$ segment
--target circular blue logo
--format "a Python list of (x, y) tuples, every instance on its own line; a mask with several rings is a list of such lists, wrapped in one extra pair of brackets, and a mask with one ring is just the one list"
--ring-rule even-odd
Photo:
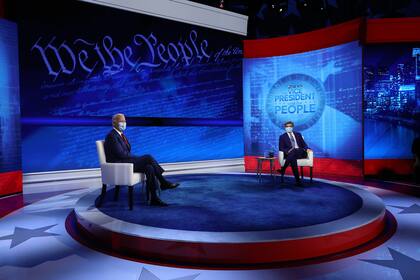
[(325, 99), (323, 86), (319, 81), (308, 75), (304, 74), (292, 74), (283, 77), (276, 82), (272, 87), (266, 98), (266, 111), (273, 124), (279, 127), (283, 127), (284, 123), (288, 121), (294, 121), (296, 130), (304, 130), (310, 127), (318, 121), (324, 109), (325, 103)]

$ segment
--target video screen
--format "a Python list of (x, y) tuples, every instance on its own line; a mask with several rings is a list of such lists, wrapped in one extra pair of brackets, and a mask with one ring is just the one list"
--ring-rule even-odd
[[(132, 147), (132, 153), (138, 155), (151, 154), (160, 162), (166, 163), (171, 162), (179, 162), (215, 159), (237, 158), (243, 156), (243, 132), (242, 127), (130, 127), (129, 122), (125, 133)], [(23, 171), (28, 172), (38, 172), (52, 170), (67, 170), (89, 168), (99, 168), (99, 163), (95, 141), (104, 140), (106, 135), (111, 129), (107, 127), (69, 126), (44, 126), (40, 127), (32, 126), (24, 130), (23, 151)]]
[[(119, 111), (133, 117), (166, 117), (232, 119), (242, 119), (242, 44), (240, 36), (228, 33), (154, 17), (83, 3), (74, 3), (81, 6), (76, 19), (62, 11), (62, 18), (56, 15), (36, 20), (23, 20), (20, 25), (20, 48), (22, 81), (22, 117), (111, 116)], [(92, 12), (96, 14), (95, 21), (90, 20)]]
[(365, 64), (364, 69), (365, 89), (364, 105), (365, 127), (365, 159), (408, 159), (413, 158), (411, 150), (413, 140), (420, 135), (420, 45), (406, 45), (396, 44), (394, 45), (377, 45), (367, 46), (365, 50)]
[(244, 129), (245, 155), (256, 156), (264, 155), (271, 150), (278, 151), (278, 140), (280, 135), (284, 133), (284, 123), (292, 120), (295, 124), (295, 131), (301, 132), (308, 145), (314, 152), (316, 158), (330, 158), (346, 160), (362, 160), (362, 150), (362, 50), (358, 42), (351, 42), (346, 44), (303, 53), (273, 57), (244, 59)]
[[(41, 17), (31, 14), (21, 20), (20, 28), (21, 86), (21, 99), (24, 172), (32, 172), (99, 167), (95, 145), (96, 140), (104, 139), (111, 126), (111, 115), (122, 113), (137, 120), (128, 124), (127, 135), (132, 143), (134, 154), (150, 153), (162, 162), (173, 162), (243, 157), (242, 127), (237, 124), (242, 122), (242, 44), (240, 36), (229, 33), (101, 6), (74, 1), (52, 13)], [(110, 122), (108, 126), (80, 126), (84, 121), (97, 118)], [(155, 118), (154, 123), (161, 127), (141, 127), (142, 118)], [(198, 119), (201, 126), (188, 127), (190, 120)], [(205, 121), (221, 121), (222, 127), (215, 127)], [(177, 126), (165, 127), (168, 119)], [(237, 123), (229, 128), (226, 122)], [(66, 120), (66, 126), (61, 126), (62, 119)], [(94, 21), (91, 15), (96, 14)]]
[(21, 170), (21, 153), (20, 114), (19, 91), (19, 74), (18, 55), (17, 48), (18, 44), (17, 39), (17, 28), (16, 24), (0, 19), (0, 172), (8, 172)]

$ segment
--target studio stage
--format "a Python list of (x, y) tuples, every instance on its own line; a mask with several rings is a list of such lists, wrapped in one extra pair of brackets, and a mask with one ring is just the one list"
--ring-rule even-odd
[(134, 211), (128, 210), (127, 189), (121, 188), (118, 200), (114, 200), (114, 189), (108, 190), (105, 201), (99, 209), (94, 205), (100, 193), (98, 189), (85, 195), (79, 199), (68, 221), (76, 227), (72, 234), (78, 239), (82, 239), (93, 247), (98, 247), (121, 256), (144, 259), (207, 265), (253, 265), (307, 260), (340, 254), (361, 246), (375, 239), (382, 234), (390, 220), (381, 199), (361, 186), (318, 179), (311, 184), (307, 181), (304, 188), (294, 187), (292, 178), (287, 177), (284, 184), (280, 185), (278, 178), (275, 185), (268, 174), (260, 184), (255, 174), (234, 173), (171, 175), (170, 180), (182, 183), (179, 188), (162, 192), (162, 199), (169, 203), (169, 207), (155, 207), (147, 206), (140, 185), (135, 190)]

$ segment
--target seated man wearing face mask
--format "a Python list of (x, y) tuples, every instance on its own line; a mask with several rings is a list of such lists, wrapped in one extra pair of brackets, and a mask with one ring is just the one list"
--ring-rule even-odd
[(278, 170), (281, 174), (281, 182), (283, 182), (283, 178), (286, 169), (290, 164), (296, 181), (296, 185), (302, 186), (302, 183), (300, 179), (297, 163), (298, 159), (306, 158), (307, 156), (308, 147), (304, 140), (302, 136), (299, 132), (293, 132), (294, 122), (289, 121), (284, 124), (286, 132), (279, 137), (279, 150), (283, 152), (285, 157), (285, 163), (283, 167), (279, 170)]
[(158, 187), (157, 183), (159, 182), (162, 190), (175, 188), (180, 184), (175, 184), (168, 181), (164, 178), (162, 174), (164, 170), (154, 158), (149, 155), (137, 156), (131, 154), (131, 146), (127, 138), (123, 132), (126, 128), (126, 120), (124, 114), (117, 114), (112, 117), (112, 122), (113, 128), (106, 137), (104, 145), (107, 162), (120, 163), (134, 163), (134, 172), (138, 172), (145, 173), (146, 177), (146, 182), (148, 190), (151, 192), (151, 205), (162, 206), (167, 206), (167, 204), (160, 199), (157, 192)]

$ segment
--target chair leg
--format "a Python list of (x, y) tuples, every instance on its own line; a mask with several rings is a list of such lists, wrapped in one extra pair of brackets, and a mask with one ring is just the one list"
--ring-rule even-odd
[(262, 161), (258, 159), (257, 160), (257, 177), (260, 183), (261, 180), (262, 182)]
[(120, 186), (118, 185), (116, 185), (114, 191), (114, 200), (117, 201), (119, 196)]
[(102, 204), (106, 194), (107, 185), (106, 184), (102, 184), (102, 189), (100, 198), (98, 203), (98, 207), (100, 207)]
[(301, 176), (302, 181), (304, 178), (303, 168), (302, 165), (300, 168)]
[(133, 190), (134, 186), (128, 186), (128, 193), (129, 205), (129, 209), (132, 210), (133, 208)]
[(275, 178), (273, 176), (274, 160), (270, 159), (270, 175), (273, 181), (274, 182), (275, 182)]
[(312, 183), (313, 173), (313, 167), (310, 167), (310, 183)]
[(146, 203), (149, 204), (151, 199), (151, 193), (149, 188), (146, 184)]

